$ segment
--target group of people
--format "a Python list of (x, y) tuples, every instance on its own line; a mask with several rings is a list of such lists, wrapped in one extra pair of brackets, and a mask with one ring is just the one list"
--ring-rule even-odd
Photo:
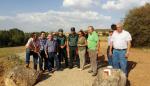
[(89, 51), (89, 55), (93, 58), (91, 58), (91, 67), (94, 77), (97, 73), (97, 67), (96, 60), (97, 56), (96, 51), (98, 47), (97, 46), (99, 39), (98, 35), (94, 30), (93, 26), (89, 26), (88, 29), (88, 34), (89, 32), (88, 39), (85, 32), (81, 30), (77, 34), (74, 27), (71, 28), (71, 32), (68, 37), (65, 36), (63, 32), (63, 29), (59, 29), (58, 31), (58, 35), (50, 33), (49, 33), (47, 37), (45, 32), (41, 32), (39, 38), (36, 33), (32, 33), (26, 45), (26, 66), (28, 69), (30, 61), (30, 56), (33, 55), (33, 57), (34, 69), (37, 70), (38, 62), (40, 71), (49, 70), (47, 71), (52, 72), (55, 70), (59, 70), (62, 68), (62, 64), (64, 60), (65, 62), (65, 67), (74, 68), (72, 67), (76, 66), (80, 69), (78, 70), (83, 70), (86, 62), (85, 54), (87, 53), (87, 47)]
[[(86, 55), (88, 51), (88, 53), (90, 60), (91, 67), (89, 71), (87, 72), (92, 73), (92, 76), (96, 76), (97, 74), (97, 56), (99, 48), (100, 48), (99, 43), (99, 37), (95, 30), (93, 26), (88, 26), (88, 34), (81, 30), (77, 33), (76, 34), (75, 27), (71, 27), (71, 32), (68, 37), (63, 33), (63, 29), (60, 29), (59, 28), (57, 36), (56, 34), (49, 33), (47, 37), (45, 32), (41, 32), (39, 37), (36, 33), (32, 33), (26, 45), (26, 66), (28, 69), (30, 62), (30, 56), (33, 55), (33, 61), (34, 69), (37, 70), (38, 62), (40, 71), (45, 72), (43, 71), (48, 70), (49, 72), (53, 72), (59, 70), (61, 70), (63, 68), (62, 66), (64, 62), (66, 69), (67, 67), (71, 69), (76, 65), (79, 69), (80, 70), (84, 70), (84, 67), (86, 63)], [(129, 54), (129, 51), (131, 43), (131, 36), (128, 31), (123, 30), (121, 24), (116, 24), (118, 25), (112, 25), (112, 27), (113, 31), (110, 31), (110, 35), (108, 41), (109, 41), (108, 44), (109, 46), (107, 50), (108, 61), (109, 65), (113, 66), (113, 68), (122, 69), (127, 75), (127, 58)]]

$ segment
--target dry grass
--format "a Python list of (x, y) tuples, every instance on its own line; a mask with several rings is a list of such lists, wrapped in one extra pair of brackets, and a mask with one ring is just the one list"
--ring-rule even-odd
[(13, 55), (17, 53), (20, 53), (25, 52), (25, 47), (23, 46), (19, 46), (21, 47), (12, 47), (0, 48), (0, 58), (3, 57), (10, 56), (8, 55)]

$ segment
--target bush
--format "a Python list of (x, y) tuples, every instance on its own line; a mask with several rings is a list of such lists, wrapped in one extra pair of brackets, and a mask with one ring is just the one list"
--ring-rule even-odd
[(133, 38), (132, 43), (133, 47), (150, 47), (150, 5), (148, 2), (146, 5), (138, 8), (135, 8), (129, 11), (129, 12), (126, 16), (124, 22), (124, 28), (130, 32), (132, 36), (132, 40)]

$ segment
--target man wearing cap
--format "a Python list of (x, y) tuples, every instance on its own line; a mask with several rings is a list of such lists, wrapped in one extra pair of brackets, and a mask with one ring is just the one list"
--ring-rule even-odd
[(88, 45), (88, 49), (90, 60), (91, 68), (92, 69), (87, 72), (92, 73), (92, 76), (96, 76), (97, 74), (97, 53), (98, 55), (97, 51), (98, 53), (99, 43), (99, 38), (97, 33), (96, 32), (95, 30), (94, 32), (94, 27), (93, 26), (89, 26), (88, 29), (88, 33), (89, 33), (87, 41)]
[(59, 64), (61, 68), (61, 62), (63, 59), (64, 57), (65, 61), (65, 66), (68, 67), (68, 61), (66, 48), (67, 42), (66, 36), (63, 34), (63, 29), (59, 29), (58, 32), (59, 33), (58, 38), (58, 42), (59, 50), (58, 48), (59, 54), (58, 58), (59, 56)]
[[(69, 47), (70, 63), (70, 68), (73, 68), (74, 65), (73, 62), (76, 57), (76, 62), (77, 60), (77, 52), (76, 54), (77, 50), (76, 52), (77, 48), (78, 36), (75, 31), (75, 27), (71, 27), (71, 34), (69, 34), (68, 41), (67, 42), (69, 43), (67, 43)], [(79, 65), (78, 63), (77, 65)]]
[[(132, 40), (130, 33), (124, 30), (123, 29), (122, 24), (120, 23), (118, 24), (117, 25), (117, 30), (113, 32), (113, 33), (110, 45), (110, 56), (112, 56), (113, 60), (113, 67), (117, 69), (121, 69), (127, 76), (127, 57), (129, 56), (129, 52), (131, 44), (131, 40)], [(112, 54), (111, 50), (112, 52), (112, 47), (114, 48), (113, 50), (113, 54)]]

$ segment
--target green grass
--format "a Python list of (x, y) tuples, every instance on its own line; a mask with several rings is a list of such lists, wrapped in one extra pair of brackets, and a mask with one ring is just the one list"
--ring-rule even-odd
[(0, 48), (0, 58), (3, 57), (5, 57), (16, 54), (17, 53), (21, 53), (25, 51), (25, 47), (23, 46), (19, 46), (21, 47), (12, 47)]

